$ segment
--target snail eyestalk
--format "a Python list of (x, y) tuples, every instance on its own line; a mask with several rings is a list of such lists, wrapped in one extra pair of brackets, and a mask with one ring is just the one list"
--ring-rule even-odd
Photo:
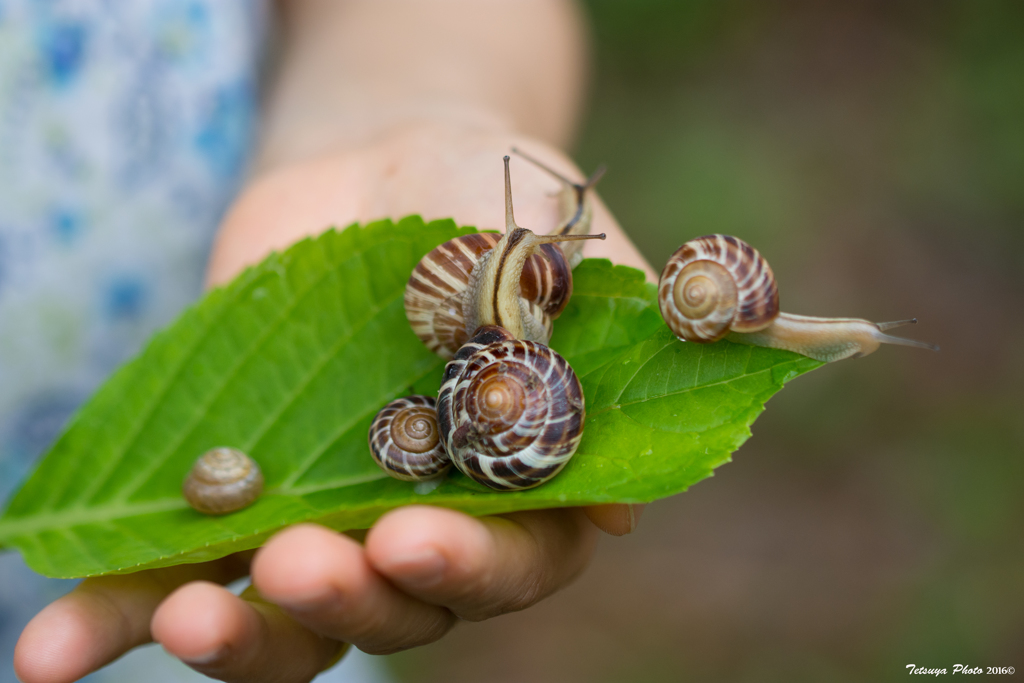
[[(563, 184), (564, 188), (560, 195), (560, 203), (563, 220), (550, 234), (568, 235), (573, 234), (588, 234), (592, 220), (592, 203), (587, 200), (587, 191), (595, 186), (607, 170), (604, 165), (599, 166), (585, 182), (579, 183), (573, 181), (532, 156), (525, 153), (513, 146), (513, 152), (537, 166), (557, 179)], [(575, 268), (582, 260), (582, 245), (568, 245), (563, 250), (571, 268)]]
[(504, 158), (505, 183), (506, 231), (496, 246), (483, 256), (471, 274), (468, 291), (471, 296), (464, 306), (467, 333), (485, 325), (495, 325), (505, 328), (517, 339), (535, 339), (534, 330), (537, 324), (530, 319), (530, 313), (520, 296), (520, 281), (526, 261), (541, 245), (559, 242), (606, 238), (605, 234), (593, 235), (537, 235), (527, 229), (517, 226), (514, 219), (509, 170), (509, 158), (506, 154)]
[(587, 180), (582, 183), (578, 183), (573, 181), (536, 158), (520, 150), (516, 147), (512, 147), (511, 151), (521, 157), (529, 161), (564, 183), (574, 188), (582, 201), (582, 194), (586, 189), (593, 188), (608, 169), (604, 164), (599, 165)]
[(517, 227), (514, 220), (509, 165), (510, 157), (506, 154), (503, 158), (504, 167), (505, 201), (506, 235)]
[(883, 331), (912, 324), (917, 324), (917, 318), (907, 319), (898, 321), (882, 322), (876, 324), (879, 330)]

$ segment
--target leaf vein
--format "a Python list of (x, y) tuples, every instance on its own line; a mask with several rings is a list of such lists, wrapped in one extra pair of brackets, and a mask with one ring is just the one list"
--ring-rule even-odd
[[(334, 273), (339, 265), (334, 268), (327, 267), (304, 289), (297, 293), (281, 313), (259, 336), (249, 348), (225, 374), (223, 379), (205, 402), (197, 404), (197, 409), (193, 412), (193, 416), (180, 432), (181, 435), (168, 446), (159, 457), (153, 459), (148, 467), (143, 468), (131, 481), (127, 482), (120, 494), (114, 497), (115, 502), (123, 502), (135, 494), (153, 472), (160, 468), (173, 452), (192, 435), (206, 414), (208, 409), (223, 394), (237, 374), (263, 348), (264, 344), (273, 339), (272, 333), (287, 322), (291, 312), (313, 292), (316, 285)], [(361, 258), (362, 252), (353, 255), (353, 258)], [(345, 339), (350, 339), (357, 331), (353, 331)]]

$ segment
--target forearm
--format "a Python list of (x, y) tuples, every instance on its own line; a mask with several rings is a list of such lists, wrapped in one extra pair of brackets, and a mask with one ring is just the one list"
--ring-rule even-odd
[(343, 0), (284, 0), (280, 6), (282, 17), (282, 58), (265, 109), (262, 138), (257, 167), (261, 169), (364, 145), (396, 127), (419, 122), (436, 122), (493, 132), (519, 132), (560, 148), (567, 144), (577, 120), (585, 81), (585, 32), (578, 8), (569, 0)]

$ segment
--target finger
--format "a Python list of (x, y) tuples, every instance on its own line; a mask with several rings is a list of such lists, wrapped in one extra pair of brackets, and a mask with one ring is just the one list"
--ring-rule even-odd
[(316, 525), (299, 525), (277, 534), (258, 553), (253, 564), (253, 582), (263, 597), (279, 605), (296, 620), (316, 632), (331, 638), (351, 642), (366, 653), (384, 654), (432, 642), (440, 638), (454, 625), (456, 618), (449, 610), (422, 602), (398, 590), (370, 567), (362, 546), (352, 539)]
[(404, 591), (429, 603), (445, 606), (464, 619), (480, 620), (529, 606), (564, 586), (582, 571), (593, 550), (596, 532), (579, 509), (534, 511), (477, 519), (455, 511), (423, 506), (410, 506), (393, 511), (381, 518), (367, 536), (366, 549), (369, 564)]
[(26, 683), (62, 683), (75, 681), (119, 657), (132, 648), (150, 641), (150, 619), (162, 600), (178, 586), (188, 581), (202, 578), (225, 583), (244, 574), (246, 561), (234, 557), (219, 562), (175, 567), (127, 575), (86, 579), (71, 592), (43, 609), (25, 628), (15, 648), (14, 667), (17, 677)]
[(584, 513), (593, 524), (606, 533), (615, 536), (621, 536), (634, 532), (645, 507), (645, 504), (607, 504), (609, 505), (588, 506), (583, 508)]
[(193, 582), (178, 589), (163, 602), (154, 614), (151, 626), (153, 637), (171, 654), (205, 675), (225, 681), (244, 681), (248, 683), (309, 681), (333, 661), (344, 644), (317, 635), (297, 623), (275, 606), (256, 599), (246, 600), (217, 585), (207, 582)]

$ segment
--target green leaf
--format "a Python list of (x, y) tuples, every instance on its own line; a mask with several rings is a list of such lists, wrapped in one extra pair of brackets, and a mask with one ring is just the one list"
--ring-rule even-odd
[[(405, 320), (402, 297), (408, 274), (427, 250), (470, 230), (447, 220), (426, 224), (416, 216), (334, 231), (301, 242), (246, 271), (227, 287), (210, 292), (112, 377), (76, 415), (0, 518), (0, 545), (18, 547), (32, 568), (51, 577), (77, 577), (116, 573), (209, 560), (257, 546), (280, 527), (313, 520), (337, 529), (365, 528), (389, 509), (412, 503), (441, 505), (478, 515), (534, 508), (614, 502), (644, 502), (678, 493), (707, 476), (750, 436), (749, 426), (783, 383), (821, 364), (788, 352), (722, 342), (708, 346), (678, 342), (661, 322), (654, 288), (639, 271), (600, 260), (586, 260), (575, 272), (575, 295), (557, 323), (552, 346), (563, 354), (581, 377), (586, 398), (586, 429), (578, 453), (559, 477), (533, 490), (495, 493), (456, 473), (431, 492), (387, 477), (372, 462), (365, 439), (371, 419), (387, 401), (410, 392), (436, 394), (444, 364), (417, 341)], [(238, 447), (258, 460), (266, 477), (265, 494), (250, 508), (222, 517), (208, 517), (190, 509), (180, 495), (181, 482), (199, 453), (220, 445)]]

